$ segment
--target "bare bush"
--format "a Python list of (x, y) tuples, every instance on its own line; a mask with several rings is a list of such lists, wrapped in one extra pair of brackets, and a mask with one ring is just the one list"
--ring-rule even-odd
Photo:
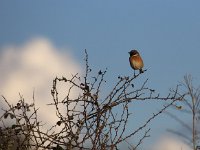
[(183, 126), (186, 132), (182, 132), (173, 130), (172, 129), (168, 129), (169, 132), (179, 136), (180, 137), (182, 137), (186, 144), (190, 145), (193, 150), (197, 150), (200, 149), (200, 106), (200, 87), (195, 87), (191, 75), (187, 75), (184, 77), (184, 81), (183, 83), (184, 91), (179, 95), (183, 95), (184, 94), (185, 96), (182, 101), (182, 105), (179, 110), (180, 112), (181, 110), (182, 114), (189, 114), (191, 118), (191, 122), (189, 123), (187, 123), (179, 118), (179, 117), (169, 112), (167, 112), (168, 115), (174, 119)]
[[(53, 80), (53, 84), (51, 92), (53, 98), (53, 102), (47, 105), (54, 106), (56, 109), (56, 114), (58, 118), (57, 123), (45, 132), (41, 130), (42, 122), (38, 121), (37, 110), (34, 104), (34, 95), (33, 98), (33, 104), (26, 104), (22, 96), (20, 96), (20, 100), (16, 105), (12, 105), (3, 97), (4, 100), (9, 107), (0, 118), (0, 120), (3, 126), (0, 131), (0, 138), (5, 140), (1, 140), (0, 147), (2, 149), (8, 149), (9, 144), (19, 149), (69, 149), (102, 149), (100, 150), (109, 149), (118, 149), (119, 145), (124, 142), (127, 142), (130, 149), (136, 150), (147, 136), (148, 138), (150, 129), (148, 126), (150, 122), (165, 111), (168, 107), (172, 106), (175, 102), (183, 99), (185, 95), (180, 95), (178, 91), (178, 86), (166, 96), (162, 97), (154, 90), (148, 87), (147, 86), (147, 79), (139, 86), (134, 85), (134, 83), (143, 73), (136, 74), (132, 77), (124, 76), (125, 77), (119, 76), (113, 88), (105, 95), (101, 95), (105, 88), (106, 84), (105, 77), (106, 71), (100, 70), (94, 77), (88, 63), (88, 55), (85, 49), (86, 58), (85, 56), (86, 68), (84, 77), (81, 77), (77, 74), (72, 76), (70, 80), (64, 77), (59, 78), (57, 77)], [(130, 104), (134, 101), (148, 101), (146, 100), (167, 101), (169, 102), (145, 121), (144, 119), (144, 123), (136, 129), (126, 133), (131, 114), (130, 109)], [(60, 99), (58, 87), (59, 83), (68, 83), (68, 90), (64, 99)], [(141, 134), (142, 136), (135, 145), (130, 144), (126, 141), (137, 135), (135, 134)], [(4, 119), (15, 119), (13, 125), (7, 127), (4, 123)], [(72, 89), (73, 90), (77, 91), (75, 99), (71, 94)], [(61, 110), (61, 106), (65, 106), (65, 111)]]

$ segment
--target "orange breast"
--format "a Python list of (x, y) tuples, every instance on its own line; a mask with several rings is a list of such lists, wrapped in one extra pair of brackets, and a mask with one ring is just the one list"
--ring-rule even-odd
[(133, 69), (136, 70), (142, 69), (144, 65), (143, 62), (142, 58), (139, 56), (133, 56), (129, 57), (130, 64)]

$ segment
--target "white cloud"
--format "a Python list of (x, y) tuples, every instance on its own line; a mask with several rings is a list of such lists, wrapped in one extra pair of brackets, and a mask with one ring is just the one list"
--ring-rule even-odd
[(162, 137), (154, 144), (153, 148), (150, 149), (154, 150), (193, 150), (190, 147), (179, 139), (172, 136), (167, 135)]
[[(39, 111), (42, 118), (44, 122), (50, 122), (54, 124), (57, 121), (55, 115), (55, 109), (52, 109), (53, 106), (48, 106), (45, 104), (53, 102), (50, 91), (52, 87), (52, 81), (56, 76), (60, 77), (64, 76), (67, 77), (71, 77), (72, 74), (80, 73), (81, 71), (79, 64), (75, 60), (69, 52), (64, 52), (54, 47), (48, 39), (39, 38), (29, 41), (22, 46), (11, 46), (4, 48), (0, 49), (0, 94), (5, 96), (7, 100), (11, 103), (16, 103), (19, 99), (19, 93), (21, 93), (27, 102), (31, 102), (32, 98), (33, 90), (35, 90), (35, 95), (36, 107), (40, 107)], [(66, 92), (66, 85), (64, 85), (60, 87), (62, 92)], [(73, 90), (71, 95), (77, 95)], [(0, 98), (1, 102), (2, 104), (2, 98)]]

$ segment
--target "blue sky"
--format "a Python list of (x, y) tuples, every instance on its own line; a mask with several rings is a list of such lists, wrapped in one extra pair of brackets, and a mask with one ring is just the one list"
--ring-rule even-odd
[(186, 73), (190, 73), (197, 77), (199, 75), (198, 66), (198, 57), (200, 44), (198, 40), (200, 35), (199, 24), (200, 26), (199, 5), (200, 1), (187, 2), (189, 1), (164, 1), (154, 0), (150, 2), (146, 1), (128, 1), (124, 2), (120, 1), (61, 1), (60, 2), (54, 1), (22, 1), (18, 2), (6, 1), (1, 1), (0, 10), (1, 23), (0, 28), (0, 45), (3, 46), (10, 43), (19, 44), (31, 38), (40, 36), (50, 39), (56, 46), (61, 47), (67, 46), (72, 49), (75, 56), (78, 60), (83, 57), (83, 50), (87, 49), (91, 57), (92, 64), (97, 64), (100, 68), (107, 67), (116, 74), (124, 72), (126, 74), (132, 72), (128, 66), (127, 59), (129, 50), (135, 48), (139, 50), (145, 61), (145, 68), (149, 69), (149, 76), (159, 83), (165, 83), (167, 87), (181, 78)]
[[(168, 93), (169, 88), (175, 87), (178, 82), (183, 80), (184, 74), (191, 74), (194, 78), (195, 83), (199, 83), (200, 79), (199, 61), (200, 51), (200, 1), (196, 0), (191, 1), (185, 0), (167, 0), (163, 1), (159, 0), (132, 0), (122, 1), (118, 0), (100, 1), (87, 0), (83, 1), (78, 0), (70, 1), (69, 0), (63, 1), (44, 0), (42, 1), (28, 1), (24, 0), (18, 1), (14, 1), (0, 0), (0, 50), (7, 45), (22, 45), (31, 39), (40, 37), (48, 39), (56, 47), (62, 51), (68, 49), (78, 63), (83, 66), (84, 49), (88, 50), (91, 67), (95, 70), (108, 68), (107, 79), (112, 85), (118, 75), (133, 75), (133, 70), (129, 67), (128, 56), (128, 52), (132, 49), (138, 49), (143, 57), (145, 66), (148, 71), (142, 76), (149, 79), (149, 85), (160, 93), (164, 94)], [(163, 130), (167, 127), (166, 122), (162, 123), (164, 119), (159, 119), (154, 124), (153, 129), (159, 127)], [(149, 109), (154, 105), (144, 106), (144, 109)], [(177, 128), (176, 125), (169, 125)], [(162, 124), (166, 127), (160, 127)]]

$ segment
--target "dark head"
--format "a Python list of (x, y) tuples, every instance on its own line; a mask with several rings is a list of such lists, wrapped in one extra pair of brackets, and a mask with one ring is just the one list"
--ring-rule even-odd
[(129, 52), (130, 56), (134, 56), (135, 54), (135, 56), (139, 55), (139, 52), (136, 50), (132, 50)]

